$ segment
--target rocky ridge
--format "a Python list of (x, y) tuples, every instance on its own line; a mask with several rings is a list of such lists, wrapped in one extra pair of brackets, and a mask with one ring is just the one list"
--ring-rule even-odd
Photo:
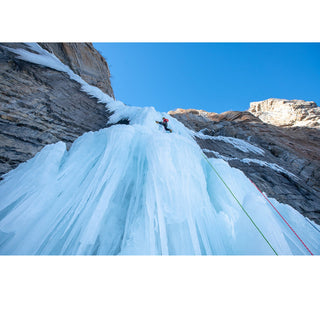
[[(85, 132), (98, 130), (105, 127), (109, 118), (109, 114), (104, 105), (80, 90), (80, 84), (70, 79), (67, 74), (45, 67), (17, 59), (15, 54), (9, 51), (7, 47), (31, 50), (28, 45), (21, 43), (1, 43), (0, 49), (0, 176), (14, 168), (19, 164), (31, 158), (47, 144), (64, 141), (69, 147), (74, 140)], [(110, 75), (108, 66), (101, 55), (95, 50), (91, 44), (41, 43), (40, 45), (56, 55), (75, 72), (91, 84), (98, 86), (105, 92), (113, 97), (113, 93), (110, 83)]]
[[(191, 109), (179, 109), (168, 112), (190, 129), (198, 133), (195, 139), (208, 157), (223, 158), (232, 166), (241, 170), (263, 191), (270, 197), (274, 198), (283, 203), (287, 203), (309, 218), (320, 224), (320, 130), (311, 124), (310, 127), (304, 126), (278, 126), (264, 122), (249, 111), (231, 111), (220, 114)], [(258, 147), (263, 152), (257, 152), (253, 149), (244, 150), (237, 146), (238, 139), (251, 144), (254, 148)], [(313, 120), (316, 124), (320, 117)]]

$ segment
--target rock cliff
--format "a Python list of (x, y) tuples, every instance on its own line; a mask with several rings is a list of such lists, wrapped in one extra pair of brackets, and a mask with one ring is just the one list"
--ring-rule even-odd
[[(219, 114), (206, 112), (202, 110), (188, 110), (178, 109), (169, 113), (184, 124), (190, 129), (198, 133), (196, 138), (198, 143), (208, 157), (223, 158), (232, 166), (240, 169), (263, 191), (269, 196), (283, 203), (287, 203), (309, 218), (320, 224), (320, 130), (315, 128), (320, 117), (309, 118), (308, 122), (304, 122), (306, 126), (283, 126), (283, 121), (281, 126), (263, 122), (260, 118), (247, 111), (242, 112), (232, 111)], [(242, 142), (249, 143), (254, 147), (241, 148)], [(309, 103), (299, 101), (300, 105), (309, 105)], [(252, 103), (249, 111), (254, 109)], [(270, 103), (270, 98), (266, 103)]]
[(39, 45), (59, 58), (64, 64), (68, 65), (71, 69), (88, 83), (99, 88), (110, 96), (114, 98), (114, 94), (110, 80), (110, 73), (108, 65), (104, 58), (100, 54), (93, 46), (91, 43), (39, 43)]
[[(45, 145), (59, 141), (65, 141), (68, 147), (74, 140), (85, 132), (98, 130), (105, 127), (108, 120), (109, 114), (104, 105), (80, 90), (80, 85), (69, 78), (68, 74), (17, 59), (15, 54), (6, 49), (5, 47), (30, 49), (27, 45), (20, 43), (1, 43), (0, 48), (0, 157), (0, 176), (32, 157)], [(79, 75), (91, 84), (98, 86), (105, 92), (113, 97), (113, 93), (110, 83), (110, 75), (108, 66), (101, 55), (95, 50), (91, 44), (41, 43), (41, 46), (52, 52)]]
[(320, 128), (320, 108), (312, 101), (296, 100), (274, 99), (268, 99), (263, 101), (250, 103), (250, 107), (248, 111), (254, 115), (259, 118), (264, 122), (278, 126), (298, 126), (314, 128)]

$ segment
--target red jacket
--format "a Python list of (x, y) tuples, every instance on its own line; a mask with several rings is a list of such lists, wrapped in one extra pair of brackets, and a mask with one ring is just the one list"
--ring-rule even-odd
[(165, 118), (163, 120), (164, 123), (167, 123), (169, 120)]

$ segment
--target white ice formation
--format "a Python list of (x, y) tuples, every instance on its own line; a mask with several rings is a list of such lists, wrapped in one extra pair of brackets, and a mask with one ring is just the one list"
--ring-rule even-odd
[[(5, 255), (204, 255), (273, 255), (275, 250), (279, 255), (299, 255), (310, 254), (304, 246), (241, 171), (231, 167), (222, 158), (209, 160), (252, 218), (272, 247), (264, 239), (203, 156), (202, 151), (195, 141), (191, 132), (175, 119), (167, 115), (173, 133), (166, 133), (154, 122), (166, 114), (157, 112), (153, 107), (128, 107), (119, 101), (115, 101), (98, 89), (87, 84), (54, 56), (33, 43), (30, 47), (37, 53), (30, 53), (24, 50), (14, 50), (20, 58), (68, 73), (71, 78), (82, 84), (82, 90), (96, 97), (114, 111), (112, 118), (114, 123), (123, 118), (130, 119), (130, 125), (115, 125), (98, 131), (84, 134), (75, 141), (68, 152), (63, 141), (47, 146), (33, 158), (8, 173), (0, 184), (0, 254)], [(270, 199), (314, 254), (320, 254), (320, 232), (317, 226), (291, 207)]]

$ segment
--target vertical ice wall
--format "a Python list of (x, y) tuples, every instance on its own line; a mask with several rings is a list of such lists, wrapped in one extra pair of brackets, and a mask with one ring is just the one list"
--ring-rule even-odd
[[(258, 232), (203, 157), (200, 149), (190, 136), (179, 133), (168, 134), (158, 127), (152, 119), (161, 117), (153, 108), (145, 108), (144, 112), (136, 111), (151, 124), (116, 125), (98, 132), (90, 132), (77, 139), (68, 153), (63, 142), (48, 146), (32, 159), (10, 172), (0, 184), (0, 254), (6, 254), (212, 254), (274, 254), (271, 249)], [(211, 159), (212, 163), (224, 178), (241, 203), (251, 214), (278, 254), (307, 254), (306, 250), (282, 221), (276, 215), (242, 172), (232, 168), (223, 160)], [(288, 206), (281, 205), (282, 212), (301, 235), (315, 253), (319, 253), (320, 234), (304, 217)], [(180, 124), (171, 119), (174, 130), (181, 131)]]

